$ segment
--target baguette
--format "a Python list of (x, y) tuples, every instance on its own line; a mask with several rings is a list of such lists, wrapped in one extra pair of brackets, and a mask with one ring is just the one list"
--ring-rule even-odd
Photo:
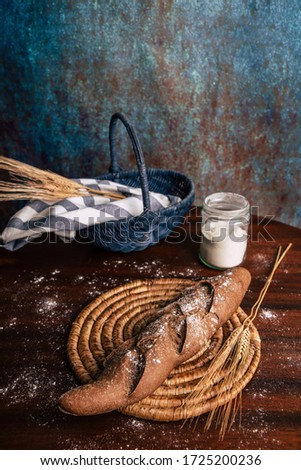
[(108, 356), (104, 363), (104, 370), (98, 379), (91, 383), (80, 386), (65, 393), (59, 398), (59, 407), (63, 412), (75, 415), (91, 415), (104, 413), (130, 405), (148, 396), (160, 386), (175, 367), (186, 361), (208, 344), (211, 337), (235, 312), (239, 306), (249, 285), (251, 278), (250, 274), (245, 268), (239, 267), (227, 271), (223, 274), (213, 278), (203, 279), (194, 286), (186, 289), (178, 299), (160, 310), (160, 316), (149, 324), (136, 336), (124, 342)]

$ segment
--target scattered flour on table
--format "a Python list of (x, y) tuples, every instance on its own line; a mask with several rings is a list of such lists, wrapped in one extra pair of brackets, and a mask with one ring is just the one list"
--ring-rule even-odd
[(53, 275), (59, 274), (61, 271), (57, 269), (55, 269), (50, 273)]
[(147, 275), (155, 278), (174, 277), (200, 277), (200, 272), (201, 266), (197, 265), (193, 268), (186, 266), (180, 266), (182, 267), (177, 269), (171, 268), (165, 263), (161, 260), (157, 259), (157, 260), (134, 261), (132, 260), (128, 262), (126, 258), (124, 259), (118, 259), (113, 262), (106, 260), (102, 263), (102, 267), (109, 269), (110, 273), (118, 272), (121, 267), (127, 269), (130, 274), (137, 275)]
[(170, 448), (175, 449), (189, 449), (190, 442), (189, 437), (185, 437), (185, 433), (181, 429), (181, 425), (179, 422), (177, 427), (172, 425), (140, 419), (133, 418), (129, 416), (127, 417), (121, 415), (117, 425), (110, 425), (110, 430), (105, 430), (103, 434), (96, 435), (92, 437), (83, 435), (70, 438), (71, 437), (64, 438), (61, 436), (59, 442), (59, 446), (65, 449), (78, 449), (89, 450), (102, 448), (103, 449), (133, 450), (158, 448), (158, 443), (160, 444), (163, 439), (164, 444)]
[[(48, 274), (42, 273), (37, 270), (28, 270), (24, 269), (18, 273), (13, 281), (14, 290), (7, 289), (4, 282), (3, 295), (9, 295), (9, 301), (12, 307), (10, 312), (1, 308), (4, 314), (0, 326), (1, 340), (7, 341), (6, 334), (13, 335), (17, 341), (19, 363), (13, 368), (14, 376), (8, 367), (2, 375), (0, 392), (6, 399), (6, 406), (9, 408), (21, 406), (28, 411), (27, 417), (39, 426), (55, 425), (65, 419), (64, 415), (57, 410), (57, 398), (65, 391), (74, 387), (77, 383), (67, 363), (66, 350), (66, 343), (72, 322), (84, 307), (99, 295), (120, 284), (120, 279), (111, 275), (100, 275), (97, 271), (87, 274), (80, 273), (67, 276), (61, 269), (52, 269)], [(124, 284), (131, 279), (123, 279)]]
[(271, 265), (273, 261), (273, 258), (268, 254), (257, 252), (259, 253), (256, 253), (252, 256), (251, 261), (252, 263), (260, 266), (261, 267), (265, 267), (265, 268)]
[(6, 326), (10, 327), (11, 328), (17, 325), (17, 317), (14, 317), (10, 319), (6, 324)]
[(274, 311), (270, 308), (261, 308), (258, 314), (258, 318), (262, 319), (270, 327), (277, 330), (279, 336), (286, 336), (291, 330), (291, 324), (286, 322), (286, 318), (289, 314), (289, 310), (285, 309), (280, 309), (278, 307), (276, 311)]
[(8, 384), (0, 389), (3, 396), (10, 398), (11, 402), (9, 406), (13, 406), (21, 403), (23, 404), (28, 403), (33, 399), (43, 396), (45, 400), (43, 404), (48, 403), (53, 400), (55, 394), (57, 382), (60, 378), (60, 372), (57, 370), (55, 376), (51, 376), (46, 364), (42, 365), (40, 364), (36, 365), (25, 366), (17, 376), (8, 375)]
[[(111, 424), (109, 429), (104, 430), (103, 434), (99, 434), (92, 436), (79, 435), (71, 437), (69, 436), (59, 436), (59, 448), (78, 450), (109, 449), (128, 450), (149, 449), (158, 449), (158, 445), (162, 444), (171, 449), (188, 450), (195, 449), (199, 449), (198, 444), (203, 446), (207, 449), (211, 449), (209, 442), (212, 441), (212, 433), (217, 436), (218, 428), (204, 432), (204, 425), (206, 420), (206, 416), (201, 416), (198, 425), (194, 427), (187, 424), (183, 426), (182, 422), (174, 423), (163, 423), (121, 416), (117, 424)], [(227, 434), (231, 438), (237, 436), (235, 443), (237, 450), (254, 448), (255, 442), (258, 447), (258, 438), (261, 442), (259, 449), (267, 449), (272, 445), (274, 449), (281, 448), (281, 441), (270, 436), (276, 433), (277, 425), (269, 413), (261, 407), (256, 410), (243, 412), (242, 417), (241, 427), (238, 426), (238, 418)], [(194, 445), (192, 448), (192, 441)]]
[(55, 309), (58, 305), (58, 300), (57, 300), (54, 298), (43, 298), (45, 299), (41, 299), (37, 304), (37, 311), (40, 313), (46, 313), (55, 314)]
[(263, 408), (258, 407), (257, 410), (250, 412), (243, 413), (242, 418), (242, 423), (240, 429), (240, 439), (236, 445), (236, 449), (252, 449), (254, 445), (254, 438), (257, 444), (258, 438), (262, 441), (260, 447), (256, 447), (258, 450), (270, 448), (269, 446), (273, 445), (273, 448), (278, 448), (282, 442), (276, 439), (271, 439), (271, 434), (276, 433), (277, 425), (273, 420), (268, 412)]
[(278, 317), (277, 316), (272, 310), (265, 308), (260, 310), (260, 317), (266, 319), (270, 320), (274, 320)]
[(34, 284), (39, 284), (45, 280), (45, 276), (39, 276), (41, 277), (37, 277), (33, 278), (31, 282)]

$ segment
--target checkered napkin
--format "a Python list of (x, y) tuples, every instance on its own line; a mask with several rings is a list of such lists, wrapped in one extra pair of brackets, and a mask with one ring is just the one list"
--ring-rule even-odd
[[(111, 181), (91, 179), (76, 179), (75, 181), (93, 189), (112, 190), (121, 192), (126, 198), (118, 200), (113, 200), (107, 197), (97, 195), (79, 196), (56, 201), (33, 200), (27, 204), (10, 219), (1, 236), (0, 245), (10, 251), (16, 250), (43, 234), (53, 232), (65, 241), (73, 240), (77, 231), (93, 225), (140, 215), (143, 211), (143, 205), (141, 189), (115, 183)], [(176, 196), (168, 196), (158, 193), (150, 192), (150, 198), (151, 210), (155, 212), (161, 209), (180, 202), (180, 198)]]

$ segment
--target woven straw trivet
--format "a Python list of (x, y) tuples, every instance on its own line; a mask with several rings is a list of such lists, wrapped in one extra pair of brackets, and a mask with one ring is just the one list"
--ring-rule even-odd
[[(74, 372), (79, 381), (83, 384), (94, 381), (101, 373), (103, 360), (110, 352), (124, 341), (136, 334), (151, 320), (156, 319), (156, 312), (158, 308), (178, 297), (183, 288), (194, 285), (195, 281), (171, 278), (140, 281), (135, 281), (110, 290), (95, 299), (81, 312), (72, 326), (67, 345), (67, 353)], [(196, 391), (197, 383), (204, 375), (214, 357), (226, 339), (233, 330), (240, 326), (246, 315), (240, 307), (229, 321), (213, 336), (207, 349), (200, 352), (188, 361), (174, 369), (170, 375), (165, 381), (153, 394), (138, 402), (121, 410), (122, 413), (141, 418), (162, 421), (172, 421), (190, 418), (200, 415), (226, 403), (235, 398), (252, 378), (260, 360), (260, 339), (257, 329), (251, 324), (250, 328), (251, 338), (248, 354), (248, 360), (233, 380), (232, 386), (223, 396), (222, 400), (216, 396), (220, 388), (219, 382), (215, 383), (208, 395), (201, 400), (189, 401), (189, 405), (185, 404), (185, 400), (192, 391)]]

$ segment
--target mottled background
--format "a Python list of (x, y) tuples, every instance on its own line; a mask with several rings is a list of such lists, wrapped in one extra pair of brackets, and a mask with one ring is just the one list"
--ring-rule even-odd
[[(108, 124), (113, 111), (121, 111), (127, 114), (135, 126), (141, 141), (148, 166), (180, 170), (193, 178), (197, 189), (197, 204), (208, 194), (220, 190), (229, 190), (245, 194), (253, 205), (258, 205), (261, 215), (273, 214), (280, 221), (301, 226), (299, 209), (301, 124), (300, 93), (301, 0), (169, 0), (163, 1), (145, 0), (52, 1), (2, 0), (0, 125), (0, 153), (70, 176), (84, 176), (99, 175), (109, 167)], [(135, 165), (124, 132), (120, 130), (120, 161), (124, 168)], [(11, 205), (2, 203), (0, 209), (2, 226), (12, 212)]]

